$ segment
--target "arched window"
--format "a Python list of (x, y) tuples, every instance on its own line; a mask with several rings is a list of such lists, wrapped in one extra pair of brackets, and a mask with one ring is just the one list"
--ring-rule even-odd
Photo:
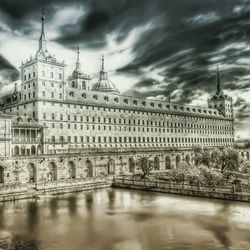
[(36, 148), (33, 144), (31, 147), (31, 153), (32, 155), (36, 154)]
[(35, 182), (37, 181), (37, 177), (36, 168), (34, 164), (33, 163), (29, 163), (27, 166), (28, 174), (28, 182), (30, 183)]
[(73, 161), (69, 161), (71, 162), (68, 162), (68, 178), (71, 179), (75, 179), (76, 177), (76, 167), (74, 162)]
[(48, 179), (49, 181), (53, 181), (57, 180), (57, 167), (55, 163), (54, 162), (50, 162), (48, 166), (48, 171), (49, 171), (48, 175)]
[(115, 161), (112, 159), (111, 158), (108, 162), (108, 174), (110, 175), (114, 175), (115, 173)]
[(85, 163), (86, 167), (86, 176), (89, 177), (93, 177), (94, 176), (93, 171), (93, 165), (92, 161), (88, 159)]
[(45, 77), (45, 71), (42, 71), (42, 76)]

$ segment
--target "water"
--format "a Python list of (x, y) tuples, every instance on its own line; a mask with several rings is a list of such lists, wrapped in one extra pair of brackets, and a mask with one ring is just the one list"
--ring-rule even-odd
[(17, 250), (41, 249), (56, 250), (156, 250), (168, 249), (181, 250), (191, 249), (204, 250), (227, 249), (237, 250), (250, 249), (250, 204), (244, 203), (229, 202), (163, 194), (117, 189), (105, 189), (91, 192), (72, 194), (38, 200), (28, 200), (6, 203), (0, 203), (0, 249)]

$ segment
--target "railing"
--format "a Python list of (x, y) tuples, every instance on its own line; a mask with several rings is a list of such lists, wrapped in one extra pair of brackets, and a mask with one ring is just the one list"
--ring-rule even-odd
[(48, 189), (53, 188), (67, 188), (74, 187), (87, 186), (85, 185), (91, 186), (91, 187), (96, 185), (97, 184), (110, 184), (111, 186), (111, 180), (110, 178), (98, 177), (87, 177), (89, 178), (79, 179), (69, 179), (61, 180), (49, 181), (35, 182), (22, 184), (16, 183), (18, 184), (0, 184), (0, 195), (5, 194), (17, 192), (22, 192), (33, 189), (36, 190)]
[(242, 186), (240, 187), (235, 185), (227, 186), (221, 186), (195, 185), (185, 184), (168, 181), (164, 181), (156, 180), (155, 181), (149, 180), (140, 180), (131, 178), (123, 177), (114, 177), (113, 180), (113, 185), (115, 186), (119, 186), (119, 184), (124, 185), (126, 185), (134, 187), (143, 187), (146, 189), (155, 188), (159, 189), (184, 190), (194, 191), (209, 192), (220, 193), (231, 194), (238, 193), (243, 194), (250, 195), (250, 187), (246, 186)]

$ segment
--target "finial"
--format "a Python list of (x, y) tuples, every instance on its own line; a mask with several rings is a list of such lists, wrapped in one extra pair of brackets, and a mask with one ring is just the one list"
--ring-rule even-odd
[(77, 62), (79, 62), (79, 56), (80, 52), (79, 45), (77, 47)]
[(217, 90), (216, 94), (219, 95), (220, 95), (221, 91), (220, 82), (220, 72), (219, 65), (217, 65)]
[(102, 53), (102, 71), (104, 71), (104, 55)]
[(43, 7), (41, 11), (42, 15), (41, 20), (44, 21), (45, 19), (45, 9)]
[(76, 49), (77, 53), (77, 57), (76, 66), (76, 71), (80, 71), (81, 66), (80, 61), (79, 55), (80, 53), (80, 49), (78, 45)]

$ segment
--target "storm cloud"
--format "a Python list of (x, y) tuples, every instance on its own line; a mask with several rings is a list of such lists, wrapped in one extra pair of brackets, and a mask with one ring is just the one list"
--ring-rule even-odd
[[(137, 79), (131, 88), (126, 90), (125, 94), (134, 95), (147, 98), (156, 98), (164, 100), (170, 97), (173, 102), (197, 104), (195, 100), (205, 103), (208, 96), (214, 93), (217, 79), (216, 68), (220, 65), (220, 74), (223, 90), (233, 96), (236, 112), (236, 125), (238, 129), (244, 130), (244, 134), (250, 137), (247, 126), (249, 122), (250, 82), (249, 68), (250, 60), (250, 0), (227, 0), (223, 1), (213, 0), (202, 1), (198, 0), (135, 0), (108, 0), (104, 1), (98, 0), (75, 1), (59, 0), (43, 0), (31, 1), (3, 0), (0, 4), (1, 21), (6, 25), (4, 27), (0, 26), (0, 32), (17, 32), (26, 36), (33, 35), (33, 30), (39, 28), (33, 23), (39, 21), (41, 8), (46, 8), (46, 22), (50, 23), (54, 20), (56, 11), (73, 6), (83, 11), (74, 22), (57, 22), (55, 34), (51, 40), (65, 48), (71, 48), (77, 45), (86, 50), (104, 49), (110, 45), (110, 36), (115, 44), (125, 44), (108, 52), (111, 56), (118, 55), (123, 63), (114, 69), (116, 75)], [(9, 64), (7, 58), (0, 57), (0, 67), (8, 70), (10, 76), (5, 75), (6, 81), (14, 80), (18, 77), (17, 70)], [(132, 35), (137, 38), (128, 44), (124, 42)], [(122, 57), (126, 51), (129, 55), (129, 60)], [(3, 29), (7, 27), (9, 31)]]

